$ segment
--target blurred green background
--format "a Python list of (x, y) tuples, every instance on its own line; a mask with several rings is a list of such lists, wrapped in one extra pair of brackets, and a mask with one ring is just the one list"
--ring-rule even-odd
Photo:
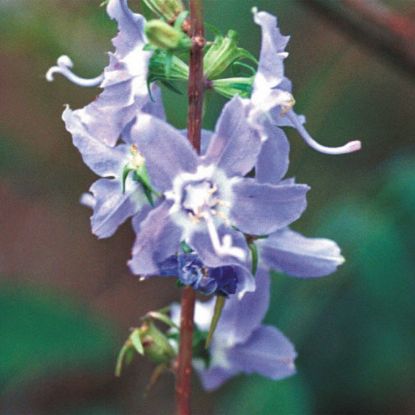
[[(278, 15), (282, 33), (291, 35), (286, 71), (293, 82), (298, 111), (307, 115), (309, 129), (323, 144), (338, 145), (352, 139), (362, 139), (362, 152), (334, 158), (309, 150), (295, 132), (289, 131), (292, 148), (290, 175), (311, 186), (308, 211), (293, 227), (309, 236), (331, 237), (340, 244), (347, 261), (339, 272), (323, 280), (305, 281), (274, 274), (272, 304), (266, 321), (278, 326), (295, 344), (299, 353), (297, 376), (277, 383), (257, 377), (239, 377), (211, 396), (202, 392), (195, 377), (194, 413), (227, 415), (356, 414), (415, 414), (415, 253), (415, 155), (414, 151), (415, 114), (415, 77), (386, 58), (356, 43), (315, 14), (302, 2), (294, 0), (205, 0), (206, 19), (223, 30), (237, 29), (241, 44), (257, 54), (260, 30), (252, 22), (250, 10), (254, 5)], [(46, 83), (44, 74), (62, 53), (74, 59), (76, 73), (95, 77), (107, 63), (107, 52), (116, 29), (96, 0), (0, 0), (0, 223), (0, 414), (95, 415), (165, 414), (173, 412), (173, 377), (166, 374), (145, 399), (142, 395), (153, 367), (137, 358), (120, 380), (113, 377), (115, 357), (128, 331), (146, 311), (166, 305), (180, 296), (173, 281), (155, 279), (142, 284), (128, 272), (126, 265), (134, 235), (127, 224), (110, 240), (97, 241), (89, 232), (89, 211), (78, 203), (79, 197), (95, 178), (83, 164), (60, 119), (65, 102), (76, 108), (86, 105), (100, 90), (78, 88), (59, 76), (53, 84)], [(185, 126), (186, 96), (165, 94), (169, 119), (179, 127)], [(205, 127), (212, 127), (224, 100), (212, 97), (205, 119)], [(407, 16), (415, 17), (415, 6), (411, 0), (389, 0), (388, 4)], [(138, 0), (129, 0), (132, 8), (138, 9)]]

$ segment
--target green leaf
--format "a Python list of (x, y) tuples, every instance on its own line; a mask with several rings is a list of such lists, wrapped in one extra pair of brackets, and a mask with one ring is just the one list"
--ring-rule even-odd
[(258, 251), (254, 241), (253, 241), (248, 245), (251, 253), (252, 265), (252, 273), (255, 277), (257, 271), (258, 265)]

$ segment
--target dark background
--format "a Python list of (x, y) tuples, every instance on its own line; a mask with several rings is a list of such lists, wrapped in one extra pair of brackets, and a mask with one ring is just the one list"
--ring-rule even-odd
[[(277, 383), (254, 376), (237, 378), (212, 395), (203, 394), (195, 377), (194, 414), (207, 414), (411, 414), (415, 414), (415, 307), (414, 248), (415, 236), (414, 73), (397, 61), (345, 33), (337, 20), (330, 22), (314, 12), (310, 1), (288, 0), (205, 0), (206, 19), (224, 31), (232, 27), (240, 33), (240, 44), (257, 54), (260, 34), (249, 13), (252, 6), (277, 14), (283, 34), (291, 34), (286, 73), (293, 80), (297, 109), (308, 117), (307, 128), (325, 145), (339, 145), (351, 139), (361, 139), (364, 145), (360, 153), (337, 157), (318, 154), (306, 146), (294, 131), (289, 134), (292, 145), (290, 175), (311, 186), (308, 210), (293, 227), (309, 236), (330, 237), (339, 243), (347, 260), (339, 272), (325, 279), (307, 282), (275, 274), (273, 281), (272, 305), (266, 321), (279, 327), (295, 344), (299, 353), (297, 376)], [(77, 202), (95, 178), (81, 160), (60, 118), (65, 102), (76, 108), (86, 105), (100, 90), (80, 88), (59, 77), (51, 85), (45, 81), (44, 74), (62, 53), (74, 59), (76, 73), (95, 77), (107, 63), (110, 40), (117, 30), (97, 0), (0, 0), (0, 414), (53, 415), (165, 414), (173, 412), (173, 377), (167, 374), (143, 400), (143, 393), (153, 365), (137, 358), (120, 380), (113, 378), (115, 357), (129, 330), (147, 310), (159, 308), (180, 297), (174, 282), (154, 279), (141, 284), (126, 268), (134, 235), (127, 224), (112, 239), (99, 241), (90, 233), (89, 211)], [(185, 126), (186, 98), (168, 93), (166, 97), (169, 119), (179, 127)], [(409, 0), (392, 0), (383, 2), (412, 21), (415, 15), (414, 3)], [(211, 98), (204, 125), (211, 129), (224, 101), (215, 97)], [(139, 1), (130, 0), (130, 6), (138, 11)], [(337, 6), (340, 2), (326, 0), (325, 5)]]

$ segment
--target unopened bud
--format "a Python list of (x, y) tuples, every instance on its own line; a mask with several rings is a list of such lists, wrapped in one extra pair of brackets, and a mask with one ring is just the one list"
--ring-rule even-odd
[(145, 33), (147, 37), (149, 42), (154, 46), (158, 48), (172, 50), (182, 47), (190, 46), (190, 41), (187, 37), (182, 31), (171, 26), (165, 22), (158, 20), (152, 20), (147, 22), (145, 26)]
[(157, 15), (167, 20), (168, 22), (173, 23), (179, 14), (185, 10), (183, 4), (181, 0), (143, 0), (147, 7)]
[(176, 353), (165, 334), (163, 334), (151, 321), (141, 327), (141, 339), (144, 349), (144, 355), (154, 362), (157, 363), (167, 363), (176, 357)]

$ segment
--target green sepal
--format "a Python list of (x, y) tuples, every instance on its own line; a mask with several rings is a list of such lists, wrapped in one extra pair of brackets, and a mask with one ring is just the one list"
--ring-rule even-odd
[(258, 250), (256, 245), (254, 241), (253, 241), (248, 244), (248, 245), (251, 255), (251, 267), (252, 273), (255, 277), (257, 271), (258, 265)]
[(180, 30), (182, 26), (182, 25), (187, 18), (189, 14), (189, 12), (187, 11), (182, 11), (177, 17), (174, 23), (174, 27), (176, 30)]
[(240, 59), (246, 59), (252, 61), (257, 64), (256, 58), (249, 52), (243, 48), (239, 48), (237, 44), (238, 40), (237, 31), (229, 30), (226, 36), (218, 35), (215, 38), (212, 44), (204, 55), (204, 74), (207, 79), (212, 80), (220, 76), (229, 67), (236, 61)]
[(138, 353), (141, 355), (144, 355), (144, 348), (141, 340), (141, 336), (140, 329), (134, 329), (130, 335), (129, 339), (130, 339), (132, 344), (137, 352)]
[(161, 312), (157, 311), (151, 311), (146, 314), (145, 318), (151, 318), (162, 322), (168, 326), (172, 328), (179, 329), (178, 325), (171, 320), (167, 315)]
[(115, 371), (115, 375), (116, 377), (120, 377), (122, 372), (122, 368), (124, 363), (127, 364), (131, 363), (132, 360), (134, 356), (134, 349), (130, 340), (131, 339), (127, 339), (127, 340), (122, 347), (117, 357)]
[(223, 310), (224, 304), (225, 306), (226, 297), (225, 297), (221, 295), (217, 295), (215, 304), (214, 311), (209, 330), (206, 340), (205, 345), (206, 350), (210, 345), (213, 335), (216, 329)]
[(142, 187), (144, 193), (148, 201), (151, 206), (155, 206), (154, 205), (153, 193), (155, 193), (152, 188), (147, 172), (145, 165), (141, 165), (138, 169), (134, 171), (134, 179), (140, 183)]
[[(187, 64), (181, 59), (175, 55), (170, 51), (160, 49), (156, 49), (152, 55), (150, 59), (148, 81), (153, 82), (157, 80), (162, 80), (172, 81), (176, 80), (181, 81), (187, 81), (189, 76), (189, 68)], [(166, 66), (170, 66), (168, 70), (166, 70)]]
[(183, 95), (183, 92), (181, 91), (176, 87), (171, 82), (162, 80), (163, 81), (160, 81), (166, 88), (173, 92), (178, 94), (179, 95)]
[(238, 95), (244, 98), (248, 98), (251, 96), (252, 92), (253, 77), (238, 77), (234, 78), (230, 78), (220, 79), (212, 81), (212, 87), (214, 91), (223, 96), (227, 98), (231, 98), (236, 95)]
[(256, 71), (252, 66), (242, 62), (237, 61), (232, 64), (232, 72), (235, 73), (235, 67), (241, 67), (247, 69), (250, 73), (251, 71), (251, 75), (254, 76), (256, 75)]
[(185, 241), (181, 241), (180, 243), (180, 247), (183, 252), (183, 253), (188, 254), (192, 252), (193, 252), (193, 250)]
[(123, 169), (122, 176), (122, 193), (125, 193), (125, 189), (126, 181), (130, 172), (134, 170), (130, 168), (128, 164), (126, 164)]

